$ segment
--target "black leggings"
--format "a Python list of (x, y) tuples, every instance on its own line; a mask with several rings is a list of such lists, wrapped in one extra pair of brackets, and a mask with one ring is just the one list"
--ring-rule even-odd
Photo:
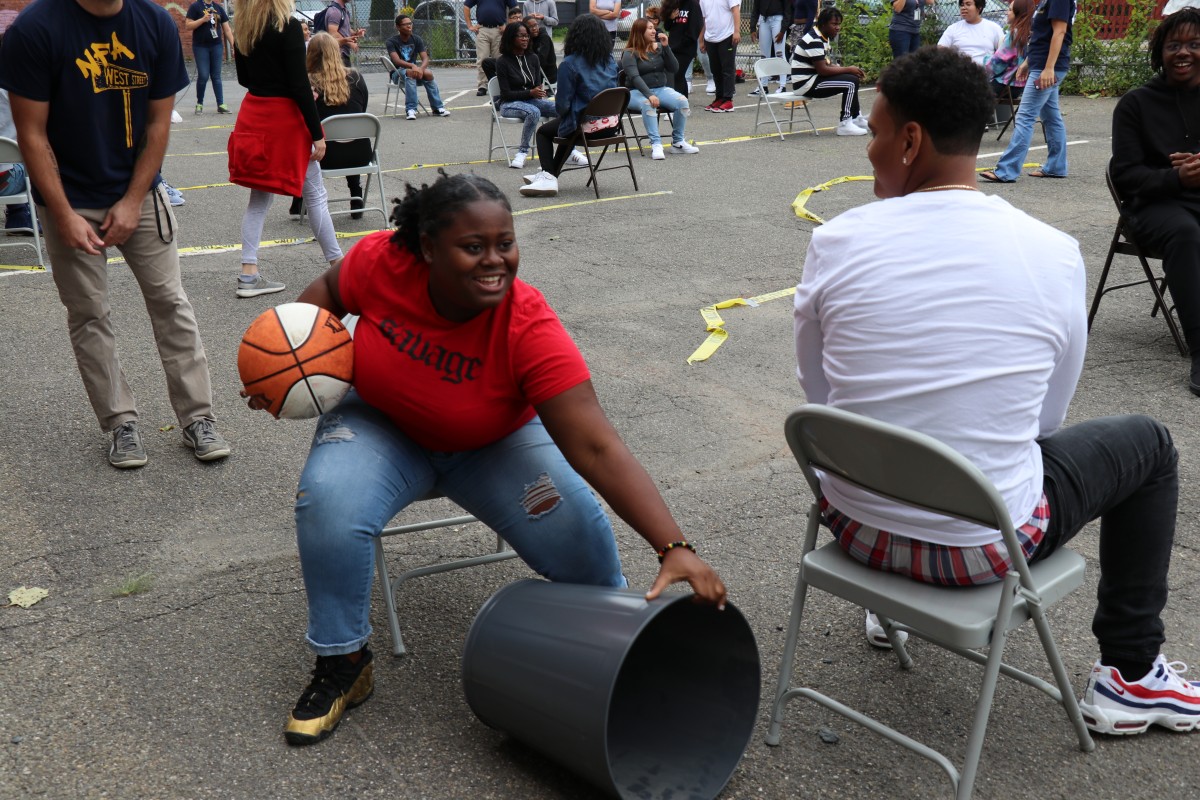
[(671, 48), (676, 57), (678, 64), (678, 69), (673, 78), (673, 88), (678, 92), (686, 97), (690, 94), (690, 73), (698, 51), (697, 41), (693, 40), (679, 49)]

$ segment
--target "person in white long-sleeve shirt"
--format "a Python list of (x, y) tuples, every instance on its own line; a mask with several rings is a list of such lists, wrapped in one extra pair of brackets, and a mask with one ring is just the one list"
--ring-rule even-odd
[[(924, 48), (894, 61), (881, 75), (869, 122), (873, 136), (868, 149), (880, 201), (842, 214), (814, 231), (795, 299), (796, 370), (807, 399), (916, 430), (938, 439), (967, 457), (993, 482), (1007, 505), (1027, 559), (1035, 563), (1061, 547), (1090, 521), (1100, 518), (1100, 579), (1093, 631), (1101, 648), (1080, 707), (1090, 729), (1109, 734), (1141, 733), (1154, 723), (1181, 732), (1200, 726), (1200, 686), (1189, 684), (1160, 652), (1178, 490), (1177, 455), (1166, 427), (1146, 416), (1109, 416), (1062, 427), (1081, 371), (1086, 347), (1085, 272), (1077, 241), (996, 198), (979, 193), (974, 173), (981, 136), (994, 102), (987, 75), (965, 56), (948, 48)], [(821, 512), (842, 549), (865, 565), (938, 585), (968, 585), (1000, 581), (1012, 565), (999, 533), (959, 520), (948, 520), (868, 494), (829, 475), (821, 479)], [(1005, 246), (988, 247), (980, 232)]]

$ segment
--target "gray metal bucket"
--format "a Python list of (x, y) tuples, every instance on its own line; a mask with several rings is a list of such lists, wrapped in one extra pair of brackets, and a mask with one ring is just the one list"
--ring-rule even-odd
[(669, 800), (711, 800), (722, 790), (742, 757), (755, 725), (760, 692), (760, 663), (754, 637), (743, 615), (730, 603), (724, 611), (692, 602), (690, 595), (671, 594), (647, 603), (640, 591), (527, 580), (508, 585), (491, 597), (478, 613), (467, 636), (463, 658), (463, 682), (468, 704), (481, 722), (508, 733), (618, 797)]

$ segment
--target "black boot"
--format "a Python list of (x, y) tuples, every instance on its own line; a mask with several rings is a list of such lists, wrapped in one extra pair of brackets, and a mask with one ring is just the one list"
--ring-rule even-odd
[(289, 215), (298, 218), (301, 214), (303, 198), (301, 197), (292, 197), (291, 204), (289, 210)]
[[(351, 197), (350, 204), (351, 209), (363, 209), (365, 205), (363, 198), (363, 191), (361, 186), (350, 188)], [(358, 220), (363, 218), (363, 212), (356, 210), (349, 216), (354, 220)]]

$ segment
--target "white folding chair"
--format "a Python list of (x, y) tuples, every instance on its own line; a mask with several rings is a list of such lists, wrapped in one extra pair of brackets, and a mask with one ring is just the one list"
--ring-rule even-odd
[[(497, 533), (496, 537), (495, 550), (487, 554), (423, 566), (407, 570), (393, 578), (389, 575), (383, 544), (384, 537), (429, 530), (461, 526), (479, 522), (473, 515), (459, 516), (384, 528), (375, 540), (375, 550), (376, 566), (385, 598), (389, 625), (393, 644), (393, 655), (402, 656), (406, 651), (399, 624), (396, 598), (401, 585), (409, 579), (511, 559), (517, 555)], [(423, 499), (428, 500), (441, 496), (433, 495)]]
[[(754, 128), (750, 134), (756, 134), (761, 126), (774, 124), (781, 141), (783, 137), (783, 128), (773, 106), (786, 106), (788, 113), (788, 132), (793, 131), (796, 120), (796, 106), (802, 107), (814, 136), (820, 136), (808, 107), (809, 98), (795, 92), (779, 92), (771, 93), (766, 89), (772, 78), (791, 73), (791, 65), (783, 58), (761, 58), (754, 62), (754, 80), (758, 82), (758, 103), (754, 108)], [(759, 122), (764, 104), (771, 119)]]
[[(510, 124), (523, 125), (525, 121), (521, 119), (504, 117), (499, 114), (500, 91), (498, 78), (492, 76), (487, 83), (487, 92), (491, 109), (492, 122), (489, 132), (489, 140), (488, 163), (493, 162), (492, 153), (499, 149), (504, 149), (506, 162), (512, 160), (502, 129), (502, 124)], [(494, 139), (498, 134), (501, 145), (493, 145)]]
[[(398, 69), (392, 62), (388, 55), (381, 55), (380, 60), (387, 71), (388, 76), (383, 115), (387, 117), (389, 106), (392, 110), (390, 116), (394, 118), (399, 115), (404, 99), (404, 87), (402, 82), (398, 85), (392, 82), (391, 77), (392, 73)], [(396, 100), (392, 100), (393, 91), (396, 95)]]
[[(28, 231), (32, 234), (33, 242), (20, 238), (14, 238), (10, 241), (0, 241), (0, 247), (29, 247), (35, 250), (39, 267), (45, 270), (45, 262), (43, 257), (40, 234), (35, 205), (33, 201), (30, 181), (26, 174), (24, 191), (18, 194), (0, 197), (0, 206), (24, 205), (28, 208), (32, 222), (32, 228), (10, 228), (7, 232)], [(25, 164), (16, 141), (0, 136), (0, 163)]]
[[(967, 800), (972, 793), (999, 673), (1041, 690), (1064, 708), (1084, 753), (1095, 749), (1043, 611), (1083, 584), (1084, 558), (1065, 548), (1032, 565), (1026, 563), (1003, 498), (975, 465), (948, 446), (923, 434), (827, 406), (805, 405), (790, 414), (785, 425), (786, 438), (815, 497), (821, 492), (817, 471), (898, 503), (998, 530), (1014, 563), (1003, 582), (973, 587), (941, 587), (870, 568), (849, 557), (834, 540), (817, 550), (815, 541), (822, 518), (818, 502), (811, 504), (774, 704), (766, 744), (778, 746), (785, 705), (792, 697), (803, 696), (938, 764), (949, 775), (958, 800)], [(978, 696), (961, 774), (945, 755), (807, 686), (789, 688), (804, 603), (811, 586), (875, 611), (904, 670), (914, 664), (897, 633), (903, 630), (984, 666), (984, 678)], [(1056, 684), (1023, 672), (1002, 661), (1007, 634), (1032, 619)], [(841, 686), (870, 687), (868, 683), (843, 680)], [(988, 646), (987, 656), (975, 651)]]
[[(388, 224), (389, 212), (382, 186), (383, 178), (378, 152), (378, 144), (382, 127), (379, 118), (369, 113), (357, 113), (331, 116), (321, 122), (327, 142), (343, 142), (369, 138), (372, 144), (371, 158), (366, 164), (334, 169), (321, 169), (322, 178), (367, 175), (363, 191), (363, 200), (370, 196), (371, 183), (374, 177), (380, 201), (380, 206), (366, 206), (360, 209), (330, 210), (329, 215), (333, 216), (372, 211), (378, 211), (384, 218), (384, 225)], [(334, 200), (330, 198), (329, 203), (349, 203), (351, 198)], [(307, 208), (302, 204), (301, 219), (306, 215)]]

